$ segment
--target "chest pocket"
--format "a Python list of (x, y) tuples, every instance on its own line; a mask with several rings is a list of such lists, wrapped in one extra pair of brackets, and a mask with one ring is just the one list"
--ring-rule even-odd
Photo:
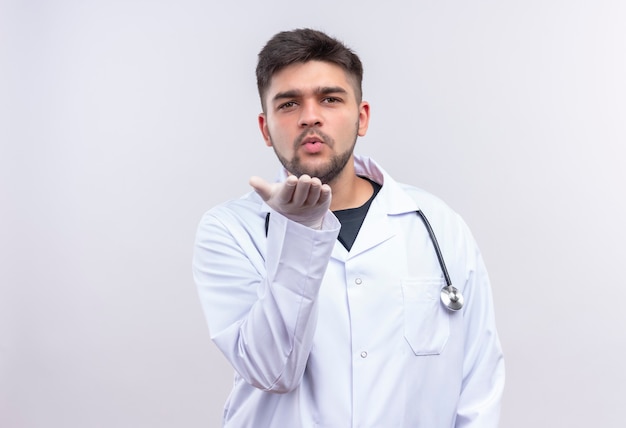
[(439, 355), (443, 350), (448, 340), (450, 332), (449, 321), (449, 311), (444, 308), (440, 301), (441, 288), (445, 285), (442, 278), (410, 278), (402, 281), (404, 320), (404, 335), (415, 355)]

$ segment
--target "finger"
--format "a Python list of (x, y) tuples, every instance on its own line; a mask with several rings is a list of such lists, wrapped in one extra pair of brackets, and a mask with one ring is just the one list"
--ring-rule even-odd
[(311, 177), (305, 174), (303, 174), (298, 180), (297, 186), (293, 195), (292, 202), (295, 206), (299, 207), (303, 206), (308, 197), (309, 191), (311, 184)]
[(321, 193), (321, 189), (322, 185), (321, 181), (317, 178), (311, 178), (310, 188), (307, 197), (305, 201), (305, 205), (312, 206), (317, 204)]
[(281, 185), (276, 196), (279, 203), (284, 204), (290, 203), (292, 201), (293, 195), (297, 185), (298, 181), (297, 177), (290, 175)]
[(320, 195), (318, 201), (319, 205), (326, 204), (329, 208), (332, 197), (332, 193), (331, 188), (328, 184), (323, 184), (321, 187), (320, 191)]
[(249, 179), (249, 183), (254, 189), (261, 197), (265, 202), (271, 197), (273, 188), (272, 184), (268, 183), (267, 181), (262, 178), (256, 176), (253, 176)]

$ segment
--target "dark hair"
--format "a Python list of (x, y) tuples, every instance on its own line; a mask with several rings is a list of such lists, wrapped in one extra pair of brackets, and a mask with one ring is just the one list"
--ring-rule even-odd
[(328, 62), (339, 66), (355, 80), (355, 90), (357, 101), (361, 102), (363, 69), (362, 64), (358, 56), (341, 42), (319, 31), (310, 29), (298, 29), (290, 31), (279, 32), (271, 38), (259, 53), (256, 71), (257, 83), (261, 103), (264, 104), (264, 95), (270, 84), (271, 79), (275, 73), (288, 66), (297, 63), (302, 63), (313, 60)]

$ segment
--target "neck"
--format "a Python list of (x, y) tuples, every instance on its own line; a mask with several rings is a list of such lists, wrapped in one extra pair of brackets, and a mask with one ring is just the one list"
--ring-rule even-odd
[(351, 161), (344, 169), (340, 175), (329, 184), (332, 190), (332, 197), (330, 209), (332, 211), (354, 208), (359, 207), (365, 203), (372, 196), (373, 190), (372, 185), (366, 180), (356, 175), (353, 164)]

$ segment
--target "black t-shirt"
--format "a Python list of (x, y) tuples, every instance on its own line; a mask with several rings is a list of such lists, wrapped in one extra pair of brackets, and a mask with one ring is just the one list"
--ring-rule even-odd
[(369, 181), (373, 188), (373, 195), (362, 206), (355, 208), (333, 211), (333, 212), (342, 225), (339, 233), (338, 239), (349, 252), (356, 238), (371, 204), (382, 186), (379, 184), (365, 177), (361, 177)]

